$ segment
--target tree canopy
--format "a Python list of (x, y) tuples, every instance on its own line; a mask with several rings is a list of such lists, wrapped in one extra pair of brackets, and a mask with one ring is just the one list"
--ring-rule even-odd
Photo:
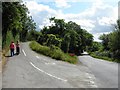
[(102, 40), (103, 48), (104, 46), (103, 50), (106, 50), (111, 52), (112, 54), (112, 56), (111, 57), (116, 59), (120, 59), (120, 19), (117, 20), (117, 25), (115, 25), (114, 31), (108, 34), (104, 34), (100, 36), (100, 39)]
[(56, 19), (55, 17), (51, 17), (53, 18), (50, 18), (50, 22), (54, 23), (55, 24), (47, 27), (44, 27), (41, 31), (42, 35), (39, 39), (38, 42), (42, 44), (45, 44), (43, 43), (48, 42), (47, 35), (50, 35), (48, 34), (53, 35), (51, 34), (55, 35), (55, 36), (58, 40), (62, 40), (57, 42), (61, 43), (60, 44), (60, 46), (59, 46), (63, 51), (69, 53), (67, 52), (72, 53), (79, 54), (87, 47), (85, 46), (90, 46), (93, 40), (93, 38), (92, 34), (88, 33), (86, 30), (82, 29), (81, 29), (80, 25), (79, 25), (74, 22), (70, 21), (67, 24), (64, 19)]
[(29, 14), (27, 7), (23, 4), (21, 3), (23, 2), (2, 2), (2, 41), (3, 47), (4, 49), (5, 45), (8, 45), (11, 41), (18, 40), (25, 41), (27, 39), (27, 35), (30, 30), (35, 30), (35, 24), (31, 17), (27, 14)]

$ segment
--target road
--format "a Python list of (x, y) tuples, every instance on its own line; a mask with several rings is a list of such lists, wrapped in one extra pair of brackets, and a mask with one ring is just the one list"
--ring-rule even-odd
[(21, 46), (21, 54), (17, 56), (11, 57), (9, 57), (9, 59), (3, 73), (3, 88), (78, 88), (76, 87), (83, 88), (94, 88), (98, 86), (95, 83), (95, 78), (88, 69), (83, 65), (75, 65), (67, 63), (68, 62), (57, 61), (48, 57), (41, 55), (38, 54), (33, 51), (29, 48), (28, 43), (22, 43)]
[(99, 59), (94, 58), (86, 54), (87, 55), (79, 56), (79, 59), (82, 63), (83, 64), (88, 67), (97, 79), (98, 87), (107, 88), (118, 88), (118, 63), (111, 62)]

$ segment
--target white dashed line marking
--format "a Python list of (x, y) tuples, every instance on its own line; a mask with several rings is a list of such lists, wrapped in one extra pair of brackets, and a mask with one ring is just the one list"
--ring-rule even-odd
[(47, 65), (55, 65), (57, 63), (44, 63)]
[(90, 79), (92, 79), (92, 77), (90, 76), (87, 77)]
[(94, 88), (98, 88), (98, 86), (96, 85), (90, 85)]
[(39, 59), (39, 56), (37, 56), (35, 57)]
[(90, 83), (94, 85), (96, 83), (94, 81), (90, 81)]
[(42, 72), (49, 76), (62, 81), (67, 82), (67, 80), (57, 77), (46, 72), (37, 67), (31, 62), (29, 63), (35, 68), (41, 72)]
[(88, 76), (89, 80), (88, 80), (92, 87), (97, 88), (98, 87), (92, 79), (91, 75), (88, 73), (86, 73), (86, 76)]
[(24, 50), (22, 49), (23, 54), (26, 56), (26, 54)]

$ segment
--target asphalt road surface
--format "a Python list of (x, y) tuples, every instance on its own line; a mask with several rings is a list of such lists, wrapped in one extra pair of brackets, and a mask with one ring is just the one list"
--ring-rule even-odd
[(118, 63), (111, 62), (99, 59), (94, 58), (86, 54), (87, 55), (79, 56), (79, 59), (82, 63), (83, 64), (89, 68), (89, 70), (93, 73), (91, 74), (95, 74), (94, 75), (97, 79), (97, 83), (98, 87), (107, 88), (118, 88)]
[[(116, 64), (108, 63), (109, 64), (104, 64), (103, 63), (104, 67), (100, 67), (95, 65), (92, 67), (97, 68), (95, 72), (93, 68), (91, 71), (91, 67), (90, 68), (88, 64), (89, 62), (91, 66), (92, 65), (91, 63), (93, 63), (91, 59), (91, 62), (88, 59), (92, 57), (86, 56), (79, 57), (81, 62), (82, 63), (80, 63), (76, 65), (71, 64), (57, 60), (57, 61), (53, 59), (36, 53), (30, 49), (28, 45), (30, 43), (22, 43), (21, 46), (21, 51), (20, 55), (12, 57), (9, 57), (9, 59), (4, 69), (2, 81), (2, 87), (5, 88), (97, 88), (104, 87), (103, 83), (99, 77), (104, 72), (105, 72), (107, 67), (109, 73), (110, 70), (110, 74), (109, 75), (111, 75), (111, 73), (115, 71), (116, 72)], [(115, 73), (113, 74), (116, 76), (111, 76), (111, 77), (114, 82), (112, 87), (117, 87), (116, 78), (117, 80), (117, 73)], [(101, 73), (99, 76), (99, 72), (98, 74), (97, 70), (98, 72), (100, 68), (104, 68), (100, 71)], [(110, 77), (107, 72), (106, 72), (107, 74), (104, 78)], [(106, 84), (105, 82), (106, 86), (112, 85), (110, 84), (112, 83)], [(100, 65), (102, 65), (103, 62), (101, 62)], [(111, 68), (112, 70), (112, 72), (111, 72)], [(94, 61), (97, 62), (99, 61)], [(113, 67), (114, 65), (115, 67)], [(114, 78), (115, 80), (113, 80)], [(85, 59), (87, 60), (84, 60)], [(104, 76), (101, 76), (102, 77)]]

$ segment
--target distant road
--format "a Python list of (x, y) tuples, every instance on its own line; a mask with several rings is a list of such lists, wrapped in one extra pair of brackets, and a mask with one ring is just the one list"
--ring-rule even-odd
[(87, 55), (79, 56), (79, 58), (80, 62), (84, 65), (87, 66), (92, 73), (95, 77), (97, 79), (97, 83), (98, 87), (105, 88), (118, 88), (118, 63), (111, 62), (99, 59), (96, 59), (88, 55), (86, 54), (88, 53), (84, 53)]
[(77, 65), (70, 64), (62, 61), (57, 61), (48, 57), (41, 55), (38, 54), (31, 50), (28, 45), (30, 43), (22, 43), (21, 46), (21, 54), (17, 56), (11, 57), (9, 59), (5, 67), (3, 74), (2, 82), (3, 88), (97, 88), (96, 79), (93, 74), (89, 71), (87, 67), (81, 64)]

